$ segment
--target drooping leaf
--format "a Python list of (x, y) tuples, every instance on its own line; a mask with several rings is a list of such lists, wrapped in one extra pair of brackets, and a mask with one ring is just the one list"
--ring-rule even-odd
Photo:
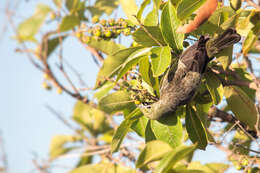
[(143, 80), (152, 87), (157, 94), (159, 93), (159, 81), (157, 77), (155, 79), (153, 76), (152, 69), (151, 71), (151, 66), (149, 62), (148, 56), (146, 57), (145, 57), (141, 59), (140, 58), (139, 67), (139, 71), (141, 75)]
[(144, 21), (144, 25), (147, 26), (158, 26), (158, 13), (157, 9), (153, 9), (152, 11), (148, 13)]
[(228, 68), (232, 61), (233, 50), (233, 46), (226, 48), (220, 52), (216, 55), (216, 61), (220, 62), (224, 69), (226, 70)]
[(71, 12), (76, 10), (78, 7), (80, 3), (80, 0), (66, 0), (66, 1), (65, 5), (67, 9)]
[(203, 124), (194, 110), (189, 106), (187, 106), (186, 111), (185, 124), (186, 122), (186, 128), (190, 139), (194, 144), (197, 143), (197, 147), (200, 149), (206, 150), (205, 149), (207, 145), (207, 134), (205, 128)]
[(136, 173), (136, 171), (132, 169), (127, 168), (116, 164), (110, 163), (100, 163), (98, 164), (91, 164), (77, 168), (71, 171), (70, 173)]
[(148, 120), (145, 131), (145, 142), (147, 143), (151, 141), (156, 140), (156, 137), (151, 127), (151, 120)]
[(125, 120), (120, 124), (115, 133), (113, 137), (111, 147), (111, 151), (112, 153), (118, 151), (123, 140), (126, 135), (129, 131), (131, 126), (142, 114), (142, 113), (139, 108), (136, 108), (135, 110), (130, 113), (130, 114), (126, 116)]
[(137, 19), (141, 21), (143, 12), (146, 7), (146, 6), (150, 4), (151, 0), (144, 0), (141, 5), (138, 11), (136, 17), (137, 15)]
[(197, 148), (193, 145), (191, 146), (180, 146), (175, 149), (174, 149), (166, 155), (163, 158), (160, 162), (158, 166), (156, 168), (155, 173), (165, 173), (171, 169), (177, 162), (183, 159), (189, 154), (195, 150)]
[(223, 87), (221, 82), (214, 73), (210, 72), (209, 72), (205, 74), (206, 81), (206, 85), (210, 93), (214, 104), (216, 104), (216, 105), (220, 103), (223, 97), (224, 91)]
[(156, 47), (151, 50), (152, 54), (151, 55), (151, 60), (153, 75), (155, 77), (157, 77), (164, 73), (167, 68), (168, 68), (171, 63), (171, 52), (170, 47), (166, 46), (164, 47)]
[(66, 37), (60, 37), (62, 38), (57, 37), (49, 39), (48, 39), (47, 43), (47, 47), (45, 46), (44, 42), (42, 46), (43, 47), (42, 50), (43, 48), (42, 52), (45, 53), (46, 49), (47, 48), (47, 56), (48, 57), (52, 54), (53, 50), (54, 52), (55, 50), (58, 46), (60, 43), (60, 38), (63, 42), (65, 38)]
[(75, 104), (72, 118), (78, 123), (80, 124), (83, 129), (87, 129), (90, 133), (95, 134), (101, 133), (106, 131), (109, 129), (110, 129), (108, 124), (106, 124), (105, 119), (105, 113), (100, 110), (95, 108), (90, 104), (85, 104), (79, 101)]
[(124, 46), (120, 44), (116, 44), (114, 41), (110, 40), (106, 40), (102, 39), (100, 40), (90, 39), (90, 42), (89, 40), (88, 45), (96, 49), (97, 50), (102, 52), (108, 55), (111, 55), (116, 52), (120, 50), (120, 49), (124, 49), (125, 48)]
[[(146, 30), (147, 28), (148, 33), (143, 30), (143, 28), (140, 28), (132, 34), (133, 36), (133, 38), (138, 44), (149, 47), (152, 46), (160, 46), (160, 44), (164, 46), (166, 45), (166, 44), (163, 38), (160, 28), (156, 26), (145, 26)], [(149, 32), (152, 36), (152, 37), (148, 34)]]
[(139, 168), (140, 168), (147, 165), (148, 164), (153, 161), (159, 160), (166, 154), (172, 150), (171, 145), (170, 147), (167, 143), (157, 140), (153, 140), (155, 141), (148, 142), (145, 147), (141, 152), (136, 162), (136, 167)]
[(104, 97), (99, 101), (98, 107), (105, 112), (110, 114), (115, 112), (122, 111), (127, 108), (130, 107), (134, 106), (133, 100), (131, 98), (130, 100), (130, 95), (125, 91), (117, 91)]
[(103, 65), (100, 70), (97, 77), (96, 82), (96, 88), (102, 84), (103, 84), (104, 80), (105, 82), (107, 78), (110, 78), (114, 76), (118, 72), (122, 65), (128, 57), (131, 54), (137, 50), (144, 47), (135, 47), (133, 48), (129, 48), (120, 50), (116, 52), (109, 56), (104, 60)]
[(176, 10), (174, 6), (168, 0), (168, 2), (163, 9), (161, 16), (161, 24), (162, 34), (165, 40), (170, 46), (174, 51), (179, 52), (183, 49), (183, 46), (184, 34), (179, 34), (176, 32), (177, 28), (181, 25), (181, 21), (177, 18)]
[(62, 32), (64, 32), (72, 29), (78, 25), (80, 24), (80, 20), (78, 16), (74, 15), (69, 15), (64, 17), (63, 16), (61, 23), (59, 27), (59, 31)]
[(17, 33), (19, 41), (35, 41), (35, 40), (34, 36), (37, 34), (45, 20), (47, 16), (52, 10), (49, 6), (42, 4), (38, 4), (38, 7), (37, 5), (36, 10), (33, 16), (32, 16), (21, 23), (19, 25), (17, 31)]
[(258, 39), (258, 37), (260, 34), (260, 22), (256, 23), (256, 24), (248, 34), (243, 44), (242, 51), (243, 49), (243, 54), (247, 54), (250, 49), (251, 49), (254, 44)]
[(132, 124), (131, 129), (132, 129), (140, 136), (145, 137), (145, 130), (148, 122), (148, 118), (144, 116), (143, 116), (140, 118)]
[(254, 103), (243, 90), (236, 86), (225, 86), (224, 89), (224, 96), (225, 96), (229, 107), (235, 115), (237, 119), (249, 126), (252, 129), (256, 128), (254, 127), (256, 123), (257, 117), (257, 113), (256, 108)]
[(65, 135), (56, 135), (58, 136), (54, 136), (51, 141), (49, 153), (51, 159), (54, 159), (72, 150), (73, 149), (75, 149), (72, 147), (65, 147), (64, 145), (69, 142), (74, 142), (78, 140), (80, 140), (81, 139), (75, 136)]
[(88, 6), (87, 9), (91, 12), (92, 16), (98, 16), (98, 17), (105, 13), (105, 14), (109, 16), (110, 15), (111, 15), (113, 11), (117, 8), (118, 8), (119, 2), (119, 0), (96, 0), (94, 6)]
[(108, 94), (109, 91), (113, 88), (114, 88), (115, 84), (116, 83), (108, 82), (107, 83), (100, 88), (99, 88), (97, 92), (95, 92), (94, 97), (99, 100), (103, 97)]
[(182, 124), (180, 120), (180, 117), (176, 115), (170, 115), (172, 116), (162, 117), (160, 120), (160, 122), (156, 120), (151, 120), (151, 128), (157, 140), (159, 140), (163, 141), (167, 143), (174, 148), (180, 145), (182, 141), (182, 135), (183, 133), (182, 128)]
[(188, 17), (199, 8), (202, 4), (206, 2), (206, 0), (192, 0), (194, 1), (186, 0), (182, 0), (178, 6), (177, 9), (177, 15), (180, 20), (183, 20), (187, 18)]
[(140, 59), (141, 58), (145, 56), (148, 56), (150, 53), (151, 48), (143, 48), (138, 50), (137, 50), (130, 55), (125, 61), (122, 65), (122, 66), (118, 74), (117, 79), (118, 80), (129, 70), (133, 67), (132, 66), (136, 65)]
[(137, 15), (138, 11), (138, 6), (136, 4), (135, 0), (119, 0), (120, 4), (121, 5), (124, 12), (128, 19), (134, 24), (138, 24), (138, 23), (135, 17), (133, 16), (136, 15)]

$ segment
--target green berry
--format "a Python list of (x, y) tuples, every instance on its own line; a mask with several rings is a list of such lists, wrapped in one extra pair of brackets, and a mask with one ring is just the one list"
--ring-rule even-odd
[(137, 105), (140, 105), (142, 103), (138, 100), (136, 100), (133, 102)]
[(52, 20), (56, 19), (57, 16), (55, 12), (52, 12), (50, 16), (51, 21)]
[(82, 33), (80, 32), (76, 32), (76, 37), (80, 39), (82, 37)]
[(117, 24), (120, 25), (124, 22), (124, 19), (123, 18), (119, 18), (117, 21)]
[(90, 37), (88, 36), (83, 36), (82, 41), (87, 44), (88, 43), (90, 42)]
[(93, 32), (94, 36), (100, 37), (101, 35), (101, 31), (100, 30), (96, 30)]
[(132, 33), (131, 32), (130, 28), (127, 28), (123, 30), (123, 34), (126, 36), (128, 36)]
[(53, 88), (45, 82), (43, 82), (42, 85), (43, 88), (47, 90), (51, 90)]
[(57, 91), (58, 94), (62, 94), (62, 90), (63, 92), (62, 88), (58, 87), (57, 90)]
[(101, 21), (99, 22), (102, 26), (106, 26), (107, 25), (107, 21), (105, 19), (101, 19), (103, 20), (99, 20)]
[(128, 26), (128, 23), (125, 21), (123, 21), (121, 25), (125, 28), (129, 27)]
[(132, 44), (133, 47), (137, 47), (138, 45), (138, 43), (134, 41)]
[(241, 163), (243, 167), (244, 166), (247, 166), (248, 164), (248, 160), (247, 159), (243, 159)]
[(109, 19), (108, 22), (109, 25), (112, 26), (115, 24), (115, 20), (112, 18), (113, 19)]
[(97, 23), (99, 22), (99, 17), (98, 16), (94, 16), (92, 19), (92, 23), (96, 24)]
[(104, 33), (105, 37), (110, 38), (112, 36), (112, 32), (109, 30), (105, 30)]
[(117, 33), (119, 35), (121, 32), (120, 28), (119, 30), (118, 28), (116, 31), (116, 35)]

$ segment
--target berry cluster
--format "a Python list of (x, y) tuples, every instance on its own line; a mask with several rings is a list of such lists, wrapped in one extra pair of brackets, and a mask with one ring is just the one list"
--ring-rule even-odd
[(76, 33), (76, 37), (77, 37), (83, 41), (85, 43), (89, 43), (89, 42), (92, 38), (96, 40), (101, 39), (107, 40), (117, 38), (121, 33), (126, 36), (130, 35), (132, 30), (134, 30), (134, 27), (130, 26), (129, 25), (127, 21), (121, 18), (120, 18), (117, 20), (116, 20), (112, 18), (108, 20), (103, 19), (101, 20), (96, 16), (95, 15), (92, 19), (93, 27), (87, 27), (86, 24), (83, 23), (80, 27), (78, 31)]

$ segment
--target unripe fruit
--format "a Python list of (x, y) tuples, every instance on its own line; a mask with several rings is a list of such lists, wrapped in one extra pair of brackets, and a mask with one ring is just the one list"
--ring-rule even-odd
[(140, 105), (142, 103), (138, 100), (136, 100), (133, 102), (137, 105)]
[(109, 30), (105, 30), (104, 33), (105, 37), (110, 38), (112, 36), (112, 32)]
[(119, 35), (121, 32), (120, 28), (119, 30), (118, 28), (116, 31), (116, 35), (117, 33)]
[(50, 19), (52, 20), (56, 19), (57, 16), (55, 12), (52, 12), (50, 15)]
[(82, 41), (87, 44), (88, 43), (90, 42), (90, 37), (88, 36), (83, 36)]
[(123, 21), (121, 25), (126, 28), (128, 27), (128, 23), (125, 21)]
[(51, 86), (49, 85), (45, 82), (43, 82), (42, 85), (43, 88), (47, 90), (51, 90)]
[(115, 20), (112, 18), (113, 19), (109, 19), (108, 22), (109, 25), (112, 26), (115, 24)]
[(57, 91), (58, 94), (62, 94), (62, 90), (63, 92), (62, 88), (58, 87), (57, 90)]
[(43, 77), (45, 80), (50, 80), (50, 78), (48, 74), (46, 72), (45, 74), (44, 72)]
[(94, 36), (99, 37), (101, 36), (101, 31), (100, 30), (96, 30), (93, 32)]
[(134, 41), (132, 44), (133, 47), (137, 47), (138, 45), (138, 43)]
[(244, 166), (247, 166), (248, 164), (248, 160), (247, 159), (243, 159), (241, 163), (243, 167)]
[(82, 32), (76, 32), (76, 37), (80, 39), (82, 36)]
[(103, 19), (99, 22), (102, 26), (106, 26), (107, 25), (107, 21), (104, 19)]
[(97, 23), (99, 22), (99, 17), (98, 16), (94, 16), (93, 18), (92, 16), (92, 23), (96, 24)]
[(123, 30), (123, 34), (126, 36), (130, 35), (131, 33), (131, 32), (130, 28), (127, 28)]

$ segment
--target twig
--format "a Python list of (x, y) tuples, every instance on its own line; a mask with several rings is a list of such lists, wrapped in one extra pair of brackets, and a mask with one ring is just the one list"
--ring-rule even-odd
[(2, 153), (2, 157), (1, 158), (3, 165), (2, 170), (3, 168), (3, 173), (7, 173), (8, 171), (8, 165), (7, 156), (5, 152), (4, 142), (1, 130), (0, 133), (0, 150)]

